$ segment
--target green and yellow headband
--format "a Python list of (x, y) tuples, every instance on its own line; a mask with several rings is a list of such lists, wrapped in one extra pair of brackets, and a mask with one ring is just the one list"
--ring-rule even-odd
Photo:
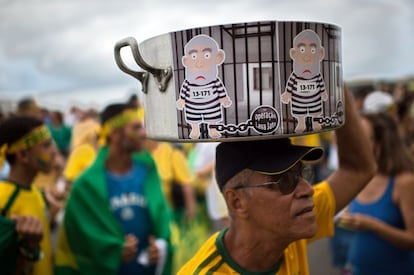
[(41, 125), (30, 132), (15, 142), (11, 144), (3, 144), (0, 149), (0, 167), (1, 167), (5, 158), (6, 154), (13, 154), (19, 151), (24, 150), (31, 148), (40, 143), (46, 140), (51, 138), (51, 134), (46, 125)]
[(113, 129), (119, 128), (124, 126), (129, 123), (136, 120), (143, 121), (143, 113), (138, 109), (128, 109), (115, 116), (104, 123), (102, 128), (101, 131), (101, 136), (106, 138), (110, 133)]

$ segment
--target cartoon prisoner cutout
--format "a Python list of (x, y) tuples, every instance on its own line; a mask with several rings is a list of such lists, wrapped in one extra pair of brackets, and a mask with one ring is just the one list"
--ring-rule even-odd
[(185, 79), (181, 87), (179, 98), (176, 103), (177, 109), (184, 110), (186, 122), (191, 125), (190, 139), (197, 139), (200, 135), (200, 123), (207, 123), (208, 134), (212, 138), (219, 138), (221, 135), (214, 126), (222, 120), (222, 106), (228, 107), (233, 103), (228, 95), (225, 87), (218, 75), (218, 66), (224, 62), (225, 58), (225, 52), (219, 48), (218, 43), (212, 38), (206, 35), (197, 35), (190, 40), (184, 47), (184, 55), (182, 58), (182, 63), (185, 68)]
[[(281, 96), (281, 101), (286, 104), (291, 103), (291, 112), (293, 117), (297, 119), (297, 125), (295, 129), (295, 133), (303, 133), (306, 129), (306, 119), (309, 118), (313, 120), (313, 118), (322, 115), (323, 109), (323, 101), (328, 100), (328, 95), (325, 89), (325, 84), (321, 72), (321, 68), (320, 64), (324, 57), (324, 48), (322, 47), (320, 37), (312, 30), (306, 29), (294, 37), (293, 44), (293, 48), (290, 49), (290, 56), (293, 61), (293, 71), (288, 79), (284, 93)], [(312, 125), (312, 130), (320, 130), (322, 126), (318, 123)]]

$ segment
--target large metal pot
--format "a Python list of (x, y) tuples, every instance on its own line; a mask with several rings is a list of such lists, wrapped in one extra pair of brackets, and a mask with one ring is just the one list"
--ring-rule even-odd
[[(168, 33), (148, 39), (138, 45), (135, 39), (130, 37), (123, 39), (116, 43), (114, 51), (116, 63), (122, 71), (138, 79), (142, 86), (147, 134), (151, 139), (178, 142), (225, 141), (285, 137), (333, 130), (343, 125), (344, 117), (341, 48), (341, 28), (331, 24), (310, 22), (293, 22), (261, 21), (244, 23), (202, 27)], [(131, 69), (123, 62), (120, 51), (124, 47), (130, 47), (135, 60), (144, 71), (140, 72)]]

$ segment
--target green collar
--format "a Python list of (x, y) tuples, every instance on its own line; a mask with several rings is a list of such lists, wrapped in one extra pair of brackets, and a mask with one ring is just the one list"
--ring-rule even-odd
[(236, 263), (231, 257), (227, 251), (224, 245), (224, 236), (228, 229), (229, 228), (224, 228), (226, 229), (221, 230), (216, 240), (216, 244), (218, 252), (220, 253), (224, 261), (225, 262), (238, 273), (246, 275), (275, 275), (279, 271), (280, 267), (282, 261), (280, 259), (270, 270), (262, 272), (252, 272), (248, 270), (245, 269)]

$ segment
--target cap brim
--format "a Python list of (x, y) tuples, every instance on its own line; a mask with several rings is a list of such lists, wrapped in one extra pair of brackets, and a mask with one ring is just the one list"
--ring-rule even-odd
[(316, 161), (320, 159), (323, 155), (324, 151), (322, 147), (318, 147), (298, 146), (292, 145), (289, 149), (283, 152), (278, 152), (277, 157), (270, 154), (257, 159), (250, 164), (248, 168), (256, 171), (262, 174), (275, 175), (284, 173), (294, 167), (298, 162), (303, 161)]
[(323, 155), (323, 149), (320, 147), (310, 147), (306, 146), (292, 145), (287, 137), (282, 139), (273, 139), (249, 141), (232, 142), (222, 143), (217, 146), (216, 151), (216, 165), (215, 169), (217, 182), (221, 187), (225, 185), (228, 180), (241, 171), (246, 168), (254, 170), (260, 173), (271, 174), (278, 174), (283, 173), (290, 169), (297, 163), (302, 160), (309, 161), (314, 161), (320, 159)]

